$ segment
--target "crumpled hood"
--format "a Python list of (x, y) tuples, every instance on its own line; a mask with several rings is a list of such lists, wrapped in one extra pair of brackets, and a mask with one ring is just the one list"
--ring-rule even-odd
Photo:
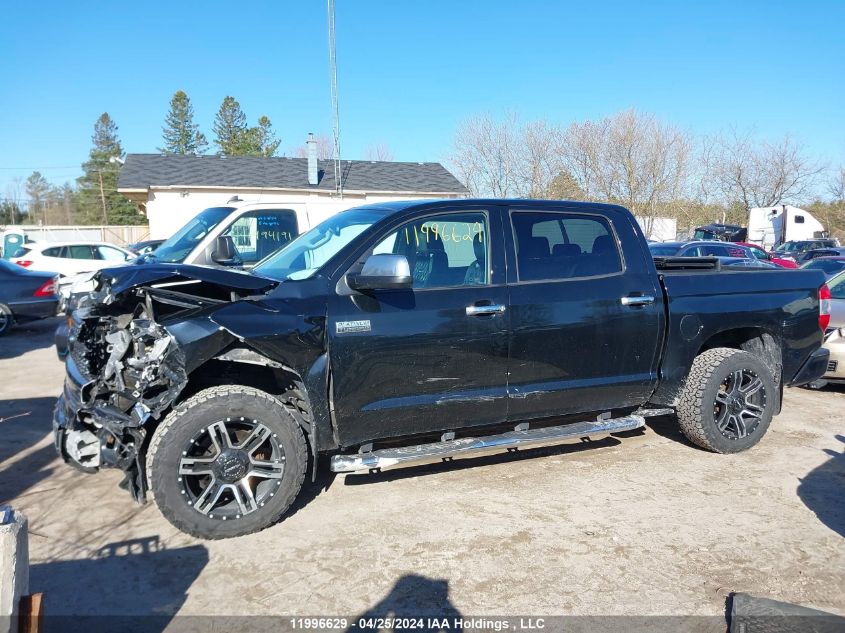
[(279, 285), (278, 281), (243, 271), (226, 268), (180, 264), (151, 263), (134, 266), (119, 266), (100, 270), (94, 277), (96, 288), (101, 290), (107, 285), (113, 298), (131, 289), (142, 286), (187, 281), (199, 281), (209, 283), (241, 294), (258, 293), (266, 293)]

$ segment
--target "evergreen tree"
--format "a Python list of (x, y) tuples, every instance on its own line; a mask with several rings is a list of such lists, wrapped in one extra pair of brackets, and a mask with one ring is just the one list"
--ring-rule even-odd
[(258, 126), (252, 129), (255, 136), (255, 142), (258, 155), (265, 156), (274, 156), (282, 140), (276, 139), (270, 119), (266, 116), (261, 116), (258, 121)]
[(258, 121), (258, 125), (254, 127), (250, 127), (245, 133), (240, 147), (241, 155), (254, 156), (274, 156), (281, 143), (275, 136), (270, 119), (266, 116), (261, 116)]
[(92, 138), (93, 145), (88, 160), (82, 166), (85, 174), (78, 179), (79, 191), (78, 199), (80, 209), (86, 222), (108, 224), (141, 224), (145, 219), (136, 210), (133, 204), (117, 191), (118, 174), (120, 165), (116, 160), (122, 158), (124, 153), (117, 135), (117, 126), (107, 113), (103, 113), (96, 121)]
[(228, 156), (244, 155), (246, 137), (250, 136), (246, 124), (246, 117), (241, 108), (240, 104), (232, 96), (226, 96), (217, 112), (213, 126), (213, 130), (216, 136), (215, 143), (219, 148), (219, 153)]
[(179, 90), (173, 96), (170, 102), (170, 109), (165, 120), (165, 125), (162, 129), (163, 133), (164, 145), (159, 151), (169, 154), (202, 154), (208, 146), (205, 136), (199, 131), (199, 126), (195, 124), (193, 118), (194, 112), (189, 98), (184, 91)]

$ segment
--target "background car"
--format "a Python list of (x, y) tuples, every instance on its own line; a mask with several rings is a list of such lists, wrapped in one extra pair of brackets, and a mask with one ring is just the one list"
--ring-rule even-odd
[(30, 271), (0, 258), (0, 335), (7, 333), (14, 323), (46, 318), (57, 314), (56, 277), (55, 273)]
[(45, 243), (28, 243), (21, 247), (11, 258), (12, 262), (28, 269), (36, 271), (51, 271), (63, 276), (70, 276), (111, 266), (136, 258), (135, 254), (128, 250), (106, 242), (59, 242)]
[(756, 244), (743, 242), (737, 242), (738, 245), (743, 246), (749, 249), (754, 257), (759, 260), (768, 262), (784, 268), (797, 268), (798, 264), (794, 260), (781, 258), (767, 252), (762, 248)]
[(801, 266), (802, 269), (813, 269), (820, 270), (824, 273), (827, 280), (829, 280), (845, 269), (845, 256), (837, 257), (822, 257), (810, 260)]
[(787, 241), (777, 247), (772, 251), (772, 255), (779, 258), (797, 260), (802, 254), (810, 250), (819, 249), (834, 248), (838, 247), (838, 240), (831, 238), (820, 238), (812, 240)]
[(717, 257), (723, 267), (728, 266), (733, 267), (754, 268), (761, 269), (778, 270), (783, 268), (775, 264), (767, 261), (764, 261), (754, 258)]
[(831, 316), (828, 328), (845, 328), (845, 270), (827, 282), (831, 295), (830, 304), (831, 302)]
[(832, 257), (845, 256), (845, 248), (837, 247), (830, 247), (826, 248), (808, 250), (796, 257), (796, 261), (800, 264), (799, 265), (821, 257)]
[(749, 259), (756, 259), (750, 249), (744, 246), (734, 243), (711, 240), (698, 241), (676, 242), (667, 242), (648, 244), (652, 256), (671, 257), (695, 257), (708, 256)]
[(165, 240), (161, 239), (156, 240), (147, 240), (128, 245), (127, 249), (138, 255), (143, 255), (154, 252)]
[[(831, 296), (831, 318), (825, 336), (823, 347), (829, 350), (830, 355), (826, 372), (822, 378), (808, 384), (809, 388), (819, 389), (832, 382), (845, 385), (845, 269), (827, 281)], [(801, 268), (808, 268), (812, 264), (824, 261), (822, 258), (811, 262)]]

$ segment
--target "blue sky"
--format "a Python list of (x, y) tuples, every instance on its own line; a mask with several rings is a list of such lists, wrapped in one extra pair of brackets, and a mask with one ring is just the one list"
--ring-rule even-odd
[[(456, 124), (475, 113), (516, 111), (525, 119), (542, 117), (560, 123), (605, 116), (632, 106), (701, 134), (735, 125), (769, 138), (791, 133), (811, 154), (833, 165), (845, 164), (845, 0), (806, 2), (611, 2), (391, 0), (337, 0), (337, 45), (344, 158), (360, 158), (369, 144), (386, 143), (398, 160), (443, 161), (448, 157)], [(328, 134), (331, 129), (325, 1), (319, 0), (260, 2), (58, 2), (6, 2), (0, 50), (0, 198), (10, 180), (38, 169), (57, 184), (77, 177), (88, 152), (94, 120), (105, 110), (116, 120), (126, 152), (154, 152), (161, 141), (161, 127), (172, 93), (181, 88), (191, 96), (200, 125), (210, 140), (212, 119), (225, 94), (236, 96), (252, 124), (262, 113), (271, 117), (285, 152), (292, 153), (309, 131)]]

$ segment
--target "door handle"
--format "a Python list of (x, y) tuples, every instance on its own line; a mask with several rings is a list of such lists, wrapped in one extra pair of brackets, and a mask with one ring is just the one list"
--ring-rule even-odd
[(639, 296), (625, 296), (620, 299), (622, 305), (632, 307), (643, 306), (652, 304), (655, 300), (655, 297), (650, 295), (643, 295)]
[(506, 309), (505, 305), (474, 305), (466, 307), (466, 316), (486, 316), (505, 313)]

